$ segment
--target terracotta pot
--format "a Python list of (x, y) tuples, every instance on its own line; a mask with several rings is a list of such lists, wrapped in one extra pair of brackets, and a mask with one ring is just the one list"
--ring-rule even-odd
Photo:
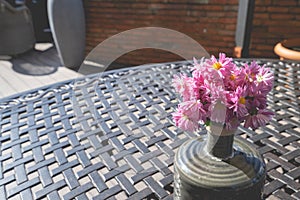
[(276, 44), (274, 48), (274, 52), (279, 56), (280, 56), (280, 59), (286, 59), (300, 61), (300, 51), (294, 50), (293, 49), (293, 48), (298, 47), (300, 47), (300, 38), (297, 38), (293, 39), (283, 40), (283, 41)]

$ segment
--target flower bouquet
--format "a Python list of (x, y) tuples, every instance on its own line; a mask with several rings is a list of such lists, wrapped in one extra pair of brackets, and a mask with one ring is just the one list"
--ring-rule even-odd
[(240, 199), (244, 198), (251, 199), (261, 199), (265, 176), (266, 171), (264, 162), (261, 156), (254, 147), (242, 139), (234, 138), (234, 133), (240, 125), (253, 129), (266, 125), (273, 116), (273, 112), (267, 109), (267, 95), (273, 87), (273, 74), (269, 68), (259, 65), (254, 61), (249, 64), (245, 64), (238, 66), (233, 62), (232, 58), (229, 58), (224, 54), (220, 52), (218, 60), (213, 56), (209, 59), (203, 59), (199, 62), (195, 58), (192, 70), (192, 77), (185, 74), (173, 77), (173, 85), (182, 100), (177, 109), (173, 114), (173, 119), (176, 126), (186, 131), (197, 131), (202, 127), (201, 124), (205, 125), (208, 131), (207, 135), (189, 140), (179, 147), (175, 157), (175, 172), (174, 177), (175, 199)]
[(173, 85), (176, 91), (182, 98), (183, 102), (178, 105), (177, 111), (173, 114), (173, 118), (176, 125), (182, 129), (188, 131), (196, 131), (199, 127), (199, 122), (209, 126), (211, 122), (221, 123), (224, 124), (224, 128), (230, 130), (234, 130), (244, 121), (244, 127), (255, 129), (266, 124), (271, 118), (273, 113), (267, 109), (267, 94), (272, 89), (273, 83), (273, 75), (269, 68), (263, 66), (259, 66), (254, 60), (250, 65), (246, 64), (238, 68), (233, 62), (231, 58), (227, 58), (224, 53), (220, 53), (218, 61), (214, 56), (207, 60), (203, 60), (199, 63), (195, 58), (192, 77), (183, 74), (174, 78)]

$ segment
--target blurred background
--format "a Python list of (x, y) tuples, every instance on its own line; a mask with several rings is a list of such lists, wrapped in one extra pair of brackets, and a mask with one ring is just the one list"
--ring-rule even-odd
[[(109, 37), (122, 31), (134, 28), (146, 26), (155, 26), (169, 28), (186, 34), (197, 41), (211, 54), (217, 55), (220, 52), (224, 52), (229, 56), (237, 56), (239, 49), (234, 47), (244, 46), (245, 54), (241, 57), (278, 58), (273, 49), (275, 44), (285, 39), (294, 38), (298, 38), (300, 34), (300, 0), (251, 0), (249, 1), (241, 0), (150, 0), (152, 1), (142, 0), (113, 1), (107, 0), (84, 0), (84, 5), (86, 16), (86, 52), (89, 52), (95, 45)], [(175, 60), (179, 58), (169, 53), (150, 49), (146, 51), (135, 51), (119, 59), (121, 63), (139, 64), (145, 62), (162, 62)], [(239, 15), (239, 8), (244, 12)]]
[[(142, 27), (158, 27), (170, 29), (186, 35), (201, 44), (210, 55), (216, 55), (220, 52), (225, 52), (227, 56), (239, 58), (275, 58), (300, 60), (300, 14), (300, 0), (147, 0), (122, 0), (118, 1), (110, 0), (0, 0), (0, 66), (2, 70), (0, 74), (0, 80), (2, 96), (8, 95), (12, 89), (16, 92), (59, 81), (105, 70), (107, 66), (96, 62), (83, 62), (88, 54), (99, 44), (109, 38), (124, 31)], [(149, 48), (135, 50), (120, 56), (107, 69), (114, 69), (150, 63), (171, 62), (185, 59), (173, 53), (156, 49)], [(110, 57), (116, 49), (131, 49), (138, 43), (137, 38), (133, 33), (128, 39), (130, 47), (117, 43), (106, 48), (104, 52), (94, 52), (94, 57), (100, 60), (111, 59)], [(157, 43), (172, 45), (172, 41), (186, 46), (183, 39), (168, 36), (155, 38)], [(284, 57), (286, 49), (281, 50), (283, 46), (298, 53), (298, 57)], [(194, 48), (187, 48), (183, 50), (197, 58), (199, 54)], [(279, 49), (274, 51), (276, 44)], [(35, 78), (38, 82), (32, 83)], [(23, 80), (17, 85), (18, 80)]]

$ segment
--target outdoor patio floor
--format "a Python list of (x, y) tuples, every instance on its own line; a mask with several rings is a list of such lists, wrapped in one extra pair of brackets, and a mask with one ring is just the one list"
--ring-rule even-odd
[(48, 44), (37, 44), (34, 49), (27, 52), (23, 54), (9, 59), (5, 59), (5, 57), (0, 57), (0, 98), (6, 97), (14, 94), (53, 83), (75, 78), (82, 76), (82, 75), (74, 71), (67, 68), (62, 65), (59, 59), (58, 54), (55, 48), (52, 44), (46, 43)]

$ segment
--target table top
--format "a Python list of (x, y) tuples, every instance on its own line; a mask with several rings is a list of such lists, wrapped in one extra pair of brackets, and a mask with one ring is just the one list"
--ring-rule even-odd
[[(172, 199), (173, 187), (173, 162), (175, 150), (187, 139), (203, 134), (183, 132), (173, 125), (171, 114), (178, 104), (178, 97), (171, 86), (171, 80), (174, 74), (185, 72), (190, 73), (190, 65), (188, 61), (180, 62), (160, 64), (154, 64), (91, 75), (76, 80), (66, 81), (20, 94), (0, 100), (0, 199), (121, 199), (129, 198), (134, 199)], [(254, 131), (240, 127), (235, 136), (244, 138), (255, 146), (264, 157), (267, 165), (267, 176), (264, 192), (265, 199), (300, 199), (300, 64), (275, 60), (256, 60), (260, 64), (265, 64), (274, 70), (275, 80), (274, 88), (268, 97), (268, 102), (271, 109), (277, 114), (266, 127)], [(250, 60), (235, 60), (237, 65)]]

